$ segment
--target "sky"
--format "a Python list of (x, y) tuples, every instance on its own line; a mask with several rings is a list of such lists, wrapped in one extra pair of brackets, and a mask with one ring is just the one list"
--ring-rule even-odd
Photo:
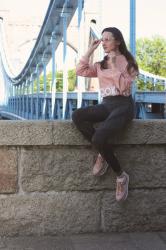
[[(136, 23), (137, 37), (150, 36), (155, 34), (159, 34), (166, 37), (166, 30), (165, 26), (166, 22), (166, 0), (136, 0)], [(130, 0), (87, 0), (93, 11), (94, 6), (98, 6), (102, 11), (102, 24), (103, 28), (106, 26), (115, 26), (119, 28), (124, 32), (127, 38), (129, 31), (129, 4)], [(44, 17), (50, 0), (0, 0), (0, 9), (11, 8), (11, 14), (9, 15), (14, 15), (21, 18), (26, 18), (26, 16), (33, 16)]]
[[(161, 35), (166, 37), (166, 0), (136, 0), (136, 34), (137, 38), (144, 37), (150, 37), (154, 35)], [(120, 29), (124, 35), (127, 41), (129, 37), (129, 24), (130, 12), (129, 14), (130, 6), (130, 0), (99, 0), (100, 3), (98, 5), (101, 10), (102, 8), (102, 24), (103, 28), (109, 26), (114, 26)], [(94, 1), (91, 0), (91, 8), (93, 8)]]
[[(5, 16), (4, 23), (9, 23), (10, 29), (8, 36), (11, 36), (11, 48), (13, 45), (13, 59), (15, 56), (15, 62), (20, 58), (20, 53), (22, 56), (22, 60), (24, 58), (26, 63), (28, 56), (33, 48), (36, 39), (39, 31), (45, 16), (50, 0), (0, 0), (0, 16)], [(150, 38), (155, 35), (159, 35), (166, 38), (166, 0), (136, 0), (136, 38), (144, 37), (148, 37)], [(130, 0), (85, 0), (85, 3), (88, 4), (88, 10), (90, 15), (99, 15), (99, 23), (101, 31), (104, 27), (114, 26), (121, 30), (127, 43), (129, 40), (129, 8)], [(25, 27), (24, 32), (18, 29), (19, 27), (19, 23), (24, 22)], [(31, 37), (31, 42), (25, 46), (21, 46), (29, 37)], [(30, 17), (34, 25), (34, 29), (30, 25), (28, 28), (28, 20)], [(69, 56), (70, 58), (74, 58), (76, 55), (70, 53), (75, 53), (70, 51)], [(18, 25), (15, 25), (15, 28), (12, 28), (12, 23), (17, 20)], [(62, 51), (59, 50), (59, 57), (57, 58), (62, 58)], [(13, 65), (16, 67), (16, 62)], [(72, 32), (70, 32), (72, 35), (74, 37)], [(24, 52), (24, 56), (21, 53)], [(22, 69), (24, 65), (20, 67)], [(18, 69), (18, 73), (21, 71)], [(25, 35), (26, 38), (22, 37)], [(75, 26), (78, 24), (76, 22)]]
[(45, 15), (46, 11), (46, 9), (50, 1), (51, 0), (0, 0), (0, 9), (7, 10), (11, 10), (9, 11), (13, 13), (11, 14), (17, 16), (21, 17), (26, 18), (27, 15), (36, 16), (41, 16)]
[[(166, 22), (166, 0), (136, 0), (136, 38), (145, 37), (151, 37), (155, 35), (160, 35), (166, 38), (166, 30), (165, 26)], [(129, 10), (130, 0), (85, 0), (85, 2), (88, 6), (87, 11), (92, 15), (99, 15), (100, 25), (101, 31), (104, 27), (113, 26), (119, 28), (122, 32), (127, 43), (129, 40)], [(34, 20), (34, 23), (40, 22), (42, 25), (50, 0), (0, 0), (0, 9), (2, 12), (0, 15), (6, 12), (6, 19), (10, 21), (10, 27), (13, 20), (23, 20), (26, 24), (26, 20), (30, 17)], [(35, 39), (25, 46), (20, 46), (24, 42), (20, 41), (25, 34), (27, 41), (28, 32), (34, 33), (33, 34), (36, 38), (38, 34), (30, 28), (30, 32), (27, 26), (27, 30), (25, 27), (24, 33), (19, 32), (15, 29), (7, 35), (14, 37), (12, 38), (13, 44), (13, 51), (15, 57), (19, 58), (19, 53), (23, 53), (23, 50), (25, 55), (23, 57), (27, 58), (30, 53), (29, 51), (34, 47)], [(20, 34), (19, 42), (19, 50), (16, 49), (17, 41), (15, 42), (15, 38), (19, 36)], [(74, 38), (73, 34), (71, 31), (72, 37), (69, 36), (69, 40)]]

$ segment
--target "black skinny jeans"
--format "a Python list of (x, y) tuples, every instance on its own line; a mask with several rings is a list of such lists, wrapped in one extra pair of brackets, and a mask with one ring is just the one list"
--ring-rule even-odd
[[(106, 161), (111, 168), (119, 175), (122, 171), (118, 160), (114, 154), (112, 146), (109, 142), (112, 138), (114, 138), (124, 129), (128, 122), (132, 120), (134, 116), (134, 104), (133, 100), (131, 96), (127, 97), (123, 96), (108, 96), (104, 97), (102, 103), (97, 105), (85, 107), (86, 108), (80, 108), (74, 111), (72, 115), (72, 119), (78, 129), (92, 144), (102, 156)], [(103, 122), (96, 128), (94, 128), (94, 124), (98, 122)]]

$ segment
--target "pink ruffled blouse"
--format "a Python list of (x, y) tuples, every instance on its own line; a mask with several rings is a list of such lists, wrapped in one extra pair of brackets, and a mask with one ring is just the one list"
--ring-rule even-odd
[(101, 69), (100, 67), (100, 63), (98, 62), (91, 64), (89, 62), (89, 58), (84, 56), (82, 57), (76, 67), (76, 73), (78, 76), (91, 77), (98, 77), (100, 89), (101, 97), (110, 96), (122, 95), (127, 96), (131, 95), (131, 90), (132, 82), (135, 78), (138, 73), (133, 69), (130, 75), (127, 70), (127, 68), (128, 62), (123, 54), (116, 56), (116, 68), (112, 69), (108, 68), (109, 69)]

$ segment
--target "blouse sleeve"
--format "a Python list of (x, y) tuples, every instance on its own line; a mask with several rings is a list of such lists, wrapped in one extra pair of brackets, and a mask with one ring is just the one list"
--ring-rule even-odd
[(127, 66), (123, 72), (121, 72), (117, 69), (113, 70), (112, 75), (114, 82), (115, 85), (119, 91), (120, 95), (124, 95), (122, 94), (131, 87), (132, 81), (134, 81), (136, 77), (138, 74), (138, 72), (133, 68), (131, 68), (130, 73), (128, 72), (127, 68)]
[(89, 58), (85, 57), (82, 57), (76, 67), (76, 73), (78, 76), (91, 77), (97, 77), (97, 63), (93, 64), (90, 64), (89, 62)]

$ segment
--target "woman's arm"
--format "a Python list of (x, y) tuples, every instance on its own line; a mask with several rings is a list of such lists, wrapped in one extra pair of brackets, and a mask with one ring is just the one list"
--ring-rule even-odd
[(76, 67), (76, 73), (78, 76), (91, 77), (97, 77), (97, 67), (96, 63), (94, 64), (89, 64), (89, 59), (84, 56), (80, 59), (80, 60)]
[(80, 60), (76, 67), (76, 74), (80, 76), (89, 77), (97, 77), (97, 66), (96, 62), (95, 64), (90, 64), (89, 61), (90, 57), (93, 53), (94, 51), (99, 45), (101, 41), (102, 40), (94, 40), (90, 46), (86, 53)]

